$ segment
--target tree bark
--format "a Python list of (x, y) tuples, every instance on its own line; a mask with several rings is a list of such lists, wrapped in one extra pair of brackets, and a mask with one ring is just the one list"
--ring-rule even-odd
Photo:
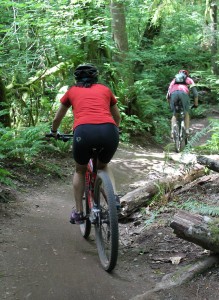
[(204, 165), (208, 168), (214, 171), (219, 172), (219, 161), (214, 160), (206, 157), (204, 156), (198, 156), (197, 158), (197, 162), (202, 165)]
[(217, 45), (217, 4), (215, 0), (206, 0), (206, 9), (205, 13), (206, 19), (206, 24), (210, 31), (210, 37), (211, 57), (211, 65), (212, 73), (216, 75), (219, 75), (219, 68), (216, 61), (217, 59), (218, 46)]
[[(4, 83), (0, 75), (0, 112), (5, 109), (6, 109), (6, 112), (2, 115), (0, 115), (0, 123), (1, 123), (6, 127), (10, 127), (11, 125), (11, 121), (10, 117), (8, 104), (7, 102), (6, 91)], [(8, 112), (7, 110), (8, 108)]]
[(136, 99), (137, 99), (134, 89), (134, 84), (133, 67), (131, 62), (128, 56), (129, 47), (128, 40), (128, 36), (126, 28), (126, 19), (125, 12), (124, 1), (116, 0), (111, 0), (110, 8), (111, 12), (112, 22), (112, 27), (113, 37), (116, 47), (118, 50), (116, 54), (114, 54), (114, 60), (120, 64), (119, 72), (124, 84), (127, 91), (124, 99), (120, 99), (123, 104), (127, 106), (126, 113), (129, 115), (136, 113), (135, 108)]
[(179, 211), (174, 217), (169, 226), (174, 229), (174, 232), (178, 237), (198, 245), (217, 254), (219, 253), (219, 219), (213, 219), (209, 217), (191, 213), (184, 211)]

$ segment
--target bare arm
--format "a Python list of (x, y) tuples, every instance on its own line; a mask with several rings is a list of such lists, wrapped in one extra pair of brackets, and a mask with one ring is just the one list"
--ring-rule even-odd
[(197, 107), (198, 105), (198, 94), (197, 90), (195, 86), (191, 86), (191, 89), (193, 93), (194, 99), (194, 103)]
[(120, 113), (118, 107), (116, 103), (115, 105), (111, 106), (110, 109), (112, 115), (114, 120), (115, 120), (116, 123), (118, 127), (119, 127), (121, 119)]
[(58, 111), (57, 111), (52, 123), (52, 128), (50, 128), (54, 131), (58, 131), (57, 130), (63, 118), (66, 114), (68, 109), (68, 107), (62, 104), (60, 104)]

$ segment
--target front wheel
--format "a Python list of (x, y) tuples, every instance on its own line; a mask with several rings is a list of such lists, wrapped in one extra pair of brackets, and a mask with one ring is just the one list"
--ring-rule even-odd
[(173, 128), (173, 137), (175, 146), (175, 150), (178, 154), (180, 152), (181, 148), (180, 132), (180, 128), (179, 128), (178, 124), (175, 124)]
[(181, 126), (181, 151), (184, 149), (188, 142), (188, 134), (187, 136), (185, 128), (184, 124), (184, 122)]
[(114, 192), (109, 176), (103, 171), (99, 171), (95, 181), (94, 194), (94, 200), (97, 208), (99, 212), (97, 214), (97, 219), (95, 225), (95, 231), (96, 241), (99, 257), (102, 265), (104, 269), (108, 272), (112, 271), (115, 267), (117, 262), (118, 252), (119, 239), (118, 224), (118, 219), (116, 206)]

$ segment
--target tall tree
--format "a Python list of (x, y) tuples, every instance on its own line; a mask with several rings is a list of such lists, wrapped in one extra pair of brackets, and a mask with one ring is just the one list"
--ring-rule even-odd
[(134, 90), (134, 83), (133, 68), (128, 54), (129, 51), (128, 36), (126, 28), (126, 21), (124, 1), (116, 0), (112, 0), (110, 5), (112, 20), (112, 29), (113, 39), (115, 43), (117, 50), (114, 56), (115, 61), (119, 63), (119, 73), (124, 83), (124, 88), (126, 91), (122, 102), (127, 106), (127, 113), (131, 115), (134, 111), (134, 104), (136, 100), (136, 96)]
[(211, 55), (211, 65), (212, 73), (216, 75), (219, 75), (219, 67), (217, 63), (217, 54), (218, 50), (217, 41), (217, 5), (216, 1), (212, 0), (206, 0), (206, 13), (205, 11), (206, 19), (206, 23), (210, 28), (210, 35)]
[(1, 76), (0, 77), (0, 123), (2, 123), (5, 127), (9, 127), (11, 126), (11, 122), (10, 117), (8, 105), (7, 106), (6, 91), (5, 86)]

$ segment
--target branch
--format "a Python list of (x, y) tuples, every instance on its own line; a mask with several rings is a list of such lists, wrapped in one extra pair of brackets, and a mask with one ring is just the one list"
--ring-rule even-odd
[(14, 83), (9, 84), (6, 88), (8, 90), (18, 87), (26, 87), (31, 85), (37, 81), (41, 80), (51, 75), (53, 75), (60, 72), (62, 70), (69, 66), (71, 64), (71, 60), (70, 62), (62, 62), (51, 68), (46, 70), (43, 70), (39, 75), (29, 78), (29, 80), (25, 83), (23, 85)]

